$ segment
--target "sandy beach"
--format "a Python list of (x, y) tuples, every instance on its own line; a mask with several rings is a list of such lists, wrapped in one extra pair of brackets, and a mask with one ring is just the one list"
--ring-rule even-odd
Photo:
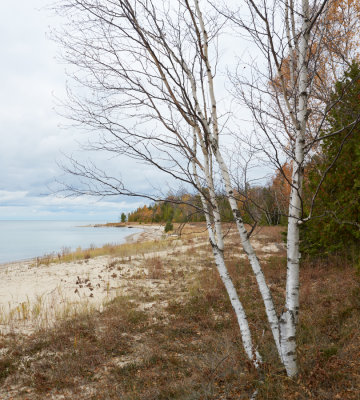
[[(47, 262), (41, 258), (0, 265), (0, 334), (6, 334), (12, 332), (30, 333), (40, 327), (51, 327), (57, 320), (70, 317), (79, 313), (95, 310), (102, 311), (105, 305), (115, 297), (119, 295), (126, 295), (150, 289), (152, 293), (156, 292), (158, 283), (148, 277), (151, 272), (145, 265), (147, 259), (167, 257), (173, 251), (185, 253), (190, 245), (184, 245), (183, 241), (173, 236), (170, 249), (168, 241), (161, 241), (165, 238), (163, 225), (141, 225), (142, 232), (138, 232), (127, 236), (125, 245), (133, 246), (131, 255), (121, 256), (114, 254), (84, 257), (64, 262), (60, 259), (55, 262)], [(266, 258), (280, 251), (281, 246), (273, 243), (264, 244), (258, 241), (260, 235), (252, 241), (254, 247), (262, 250), (261, 258)], [(191, 248), (196, 249), (207, 244), (207, 235), (203, 233), (191, 242)], [(246, 258), (245, 254), (239, 254), (234, 258)], [(130, 225), (130, 228), (139, 228), (139, 225)], [(151, 243), (145, 249), (146, 241)], [(141, 244), (137, 249), (136, 244)]]
[[(90, 309), (97, 309), (101, 311), (103, 305), (116, 295), (120, 290), (125, 291), (126, 280), (118, 278), (131, 278), (132, 275), (140, 273), (135, 260), (122, 264), (121, 271), (113, 266), (114, 256), (107, 255), (88, 259), (68, 262), (51, 263), (47, 265), (31, 260), (2, 264), (0, 270), (0, 334), (5, 334), (12, 331), (32, 332), (36, 327), (49, 326), (57, 319)], [(126, 237), (126, 243), (135, 243), (161, 239), (164, 233), (162, 225), (143, 225), (140, 233), (131, 234)], [(129, 226), (136, 228), (140, 226)]]
[(128, 228), (144, 229), (143, 230), (142, 232), (132, 234), (130, 233), (125, 239), (127, 243), (141, 242), (159, 239), (164, 235), (164, 226), (162, 225), (127, 225)]

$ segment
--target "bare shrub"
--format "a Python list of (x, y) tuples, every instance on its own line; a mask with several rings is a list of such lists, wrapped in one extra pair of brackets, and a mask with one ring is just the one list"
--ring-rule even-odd
[(63, 257), (71, 253), (71, 247), (65, 246), (64, 245), (61, 249), (61, 256), (63, 256)]
[(164, 278), (165, 272), (163, 266), (163, 264), (161, 258), (157, 256), (157, 257), (146, 258), (145, 265), (147, 267), (148, 271), (148, 278), (153, 279), (160, 279)]

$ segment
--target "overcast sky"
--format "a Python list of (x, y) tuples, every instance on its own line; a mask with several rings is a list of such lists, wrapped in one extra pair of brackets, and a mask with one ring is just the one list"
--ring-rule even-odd
[[(64, 159), (63, 154), (74, 155), (84, 160), (87, 156), (79, 152), (79, 142), (86, 142), (86, 135), (75, 128), (67, 129), (61, 127), (66, 121), (55, 112), (56, 99), (65, 99), (66, 75), (66, 66), (57, 59), (59, 50), (58, 45), (48, 39), (49, 29), (60, 25), (61, 21), (57, 20), (51, 12), (45, 8), (51, 0), (17, 0), (17, 3), (3, 2), (0, 15), (0, 42), (1, 48), (0, 83), (0, 220), (11, 219), (117, 220), (122, 211), (128, 212), (145, 203), (145, 199), (109, 198), (101, 200), (91, 198), (63, 198), (50, 194), (56, 179), (62, 179), (62, 171), (58, 166)], [(127, 159), (118, 158), (109, 160), (102, 159), (101, 163), (110, 162), (113, 176), (118, 176), (144, 193), (160, 186), (164, 192), (167, 186), (158, 173)], [(231, 35), (226, 37), (227, 49), (237, 49), (242, 52), (245, 46), (239, 46), (239, 41)], [(228, 50), (221, 54), (221, 59), (234, 60), (234, 56)], [(219, 90), (217, 94), (224, 98), (228, 97), (227, 92)]]
[[(64, 219), (97, 220), (117, 220), (122, 211), (128, 212), (145, 202), (141, 200), (120, 199), (102, 200), (80, 198), (67, 199), (49, 195), (49, 187), (62, 173), (57, 164), (63, 158), (62, 153), (71, 154), (78, 149), (78, 141), (82, 141), (84, 135), (74, 130), (65, 129), (58, 127), (65, 122), (54, 110), (55, 98), (64, 98), (66, 78), (65, 67), (56, 58), (58, 50), (55, 44), (46, 37), (50, 27), (60, 23), (43, 7), (48, 4), (48, 0), (17, 0), (17, 2), (4, 2), (1, 7), (0, 20), (0, 36), (1, 52), (0, 77), (0, 219)], [(118, 171), (130, 176), (141, 185), (146, 186), (148, 182), (146, 171), (142, 171), (140, 166), (136, 167), (127, 161), (117, 160)]]

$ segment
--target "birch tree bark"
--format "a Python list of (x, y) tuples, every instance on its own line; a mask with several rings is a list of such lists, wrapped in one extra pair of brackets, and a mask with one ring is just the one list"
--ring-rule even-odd
[(258, 259), (250, 242), (249, 237), (240, 214), (236, 200), (234, 196), (234, 191), (232, 187), (228, 168), (221, 153), (219, 145), (219, 137), (218, 120), (212, 68), (209, 61), (208, 48), (208, 39), (206, 30), (204, 24), (202, 14), (199, 7), (198, 1), (195, 1), (197, 14), (198, 14), (200, 29), (199, 35), (200, 45), (203, 49), (202, 57), (206, 67), (207, 77), (207, 83), (209, 87), (211, 105), (212, 123), (214, 127), (213, 132), (209, 132), (213, 152), (219, 166), (226, 191), (243, 247), (248, 257), (257, 281), (258, 285), (264, 304), (266, 313), (280, 358), (282, 360), (282, 354), (280, 346), (279, 326), (279, 322), (274, 305), (271, 293), (266, 283), (264, 275)]
[(306, 128), (308, 113), (308, 69), (307, 65), (308, 59), (310, 28), (309, 4), (308, 0), (302, 0), (302, 14), (301, 12), (302, 24), (299, 46), (298, 62), (299, 92), (299, 108), (297, 118), (295, 144), (295, 158), (293, 162), (292, 186), (290, 196), (288, 222), (287, 245), (287, 268), (286, 297), (285, 308), (280, 317), (281, 345), (284, 364), (289, 376), (297, 376), (298, 370), (296, 348), (296, 328), (298, 323), (299, 303), (299, 265), (300, 261), (299, 240), (299, 226), (302, 216), (302, 202), (301, 197), (303, 184), (304, 162), (304, 151)]
[[(316, 23), (325, 17), (331, 0), (315, 1), (309, 6), (309, 0), (288, 0), (281, 2), (266, 3), (254, 0), (245, 0), (251, 17), (247, 20), (238, 14), (227, 12), (228, 16), (236, 25), (253, 38), (268, 65), (268, 75), (254, 67), (255, 78), (251, 81), (237, 76), (233, 81), (237, 86), (235, 93), (250, 109), (257, 125), (269, 144), (273, 149), (272, 153), (259, 142), (259, 146), (281, 172), (284, 162), (279, 154), (283, 154), (290, 162), (292, 169), (292, 180), (288, 182), (291, 188), (289, 201), (287, 239), (287, 272), (285, 304), (280, 316), (268, 317), (269, 321), (273, 321), (279, 341), (275, 339), (280, 356), (289, 377), (295, 377), (298, 371), (296, 348), (296, 335), (299, 312), (299, 267), (300, 263), (299, 238), (299, 225), (304, 221), (302, 192), (306, 157), (312, 149), (311, 137), (317, 137), (326, 114), (316, 97), (315, 83), (319, 68), (317, 61), (322, 55), (322, 30), (326, 27)], [(230, 179), (220, 155), (218, 164), (223, 165), (222, 170), (230, 201), (232, 195)], [(243, 245), (251, 260), (253, 256), (248, 246), (246, 232), (238, 223)], [(309, 132), (308, 118), (311, 112), (315, 115), (312, 127), (316, 133)], [(313, 40), (312, 31), (316, 31), (319, 42), (314, 45)], [(271, 83), (268, 93), (263, 89), (266, 84), (263, 78)], [(232, 201), (232, 207), (236, 213), (236, 201)], [(312, 109), (309, 108), (309, 97), (312, 97)], [(286, 178), (286, 170), (281, 174)], [(268, 94), (269, 101), (265, 100)]]
[[(243, 344), (245, 352), (256, 368), (259, 368), (262, 361), (260, 354), (254, 348), (251, 334), (245, 311), (240, 300), (225, 263), (224, 254), (224, 247), (223, 234), (220, 217), (220, 214), (214, 188), (212, 176), (210, 174), (211, 155), (202, 141), (202, 150), (205, 161), (204, 163), (206, 180), (210, 194), (210, 202), (208, 202), (201, 191), (200, 196), (203, 208), (205, 210), (206, 224), (210, 243), (218, 271), (222, 281), (225, 287), (236, 316), (241, 334)], [(196, 164), (193, 159), (192, 163), (194, 178), (197, 185), (201, 187)], [(196, 136), (194, 133), (194, 154), (196, 154)], [(211, 216), (213, 217), (214, 222), (215, 234), (214, 232)]]

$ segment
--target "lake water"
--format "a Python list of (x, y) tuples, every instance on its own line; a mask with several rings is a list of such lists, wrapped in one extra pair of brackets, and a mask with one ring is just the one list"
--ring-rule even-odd
[(75, 221), (0, 221), (0, 263), (23, 260), (47, 254), (60, 252), (65, 247), (74, 250), (78, 247), (87, 248), (91, 246), (99, 247), (105, 244), (119, 244), (125, 242), (125, 237), (135, 233), (141, 232), (141, 229), (134, 228), (130, 229), (126, 227), (122, 228), (100, 227), (84, 227), (92, 222)]

